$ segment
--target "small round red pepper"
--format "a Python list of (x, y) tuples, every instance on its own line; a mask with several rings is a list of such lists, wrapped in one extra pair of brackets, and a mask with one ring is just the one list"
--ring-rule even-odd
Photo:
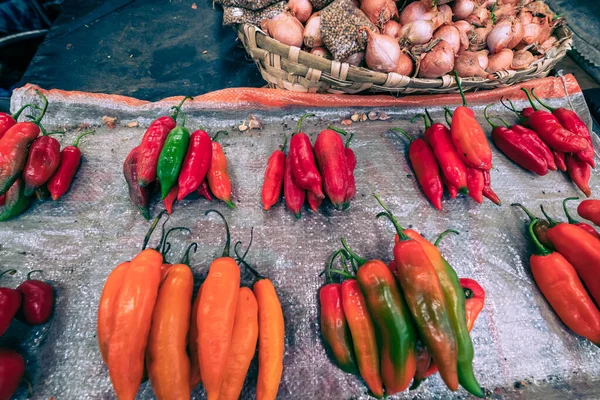
[(42, 272), (39, 270), (35, 270), (28, 273), (27, 280), (18, 286), (17, 290), (21, 292), (23, 296), (23, 302), (18, 317), (30, 325), (39, 325), (48, 321), (51, 316), (54, 303), (54, 292), (52, 286), (42, 281), (29, 278), (33, 272)]
[(47, 182), (58, 167), (60, 163), (60, 143), (54, 138), (48, 135), (55, 133), (64, 133), (60, 132), (47, 133), (43, 132), (41, 137), (39, 137), (30, 145), (29, 154), (23, 173), (23, 177), (25, 184), (25, 196), (31, 196), (36, 190)]
[(191, 134), (187, 152), (183, 162), (182, 167), (178, 179), (179, 190), (177, 196), (177, 201), (181, 201), (189, 194), (197, 190), (201, 183), (205, 179), (210, 167), (212, 156), (212, 146), (210, 136), (203, 130), (197, 130)]
[(68, 191), (75, 176), (80, 166), (81, 158), (81, 151), (78, 147), (80, 139), (86, 135), (94, 133), (94, 131), (89, 131), (81, 134), (77, 137), (73, 145), (65, 147), (61, 152), (61, 161), (56, 171), (49, 180), (47, 184), (48, 189), (50, 192), (53, 200), (56, 200)]
[(23, 357), (16, 352), (12, 350), (0, 348), (0, 400), (9, 400), (18, 389), (20, 382), (23, 377), (25, 369), (25, 363)]
[[(5, 333), (14, 317), (15, 317), (20, 308), (22, 300), (22, 294), (18, 290), (5, 287), (0, 287), (0, 338)], [(14, 270), (8, 270), (0, 273), (0, 277), (7, 273), (14, 274), (18, 271)]]
[(306, 117), (315, 116), (312, 114), (307, 114), (299, 119), (297, 132), (293, 134), (290, 143), (289, 155), (291, 156), (292, 168), (294, 179), (297, 185), (303, 189), (312, 192), (318, 198), (324, 198), (322, 183), (322, 178), (317, 167), (313, 149), (310, 139), (305, 133), (301, 132), (301, 124)]
[(280, 149), (275, 150), (268, 159), (267, 166), (264, 175), (262, 190), (262, 202), (265, 210), (269, 210), (274, 205), (278, 202), (281, 195), (281, 191), (283, 186), (286, 157), (284, 152), (287, 140), (287, 136), (284, 136), (284, 142)]

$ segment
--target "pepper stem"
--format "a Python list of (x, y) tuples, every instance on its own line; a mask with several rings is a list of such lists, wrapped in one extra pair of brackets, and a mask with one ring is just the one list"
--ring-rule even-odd
[(390, 128), (391, 131), (398, 136), (399, 136), (398, 133), (401, 133), (411, 144), (414, 139), (406, 132), (406, 131), (401, 128)]
[[(253, 227), (251, 227), (250, 238), (249, 244), (248, 245), (242, 257), (238, 259), (238, 262), (243, 262), (253, 242)], [(241, 244), (241, 241), (238, 242)], [(237, 257), (237, 252), (236, 255)], [(237, 243), (236, 244), (237, 246)], [(235, 249), (235, 246), (234, 247)]]
[(451, 127), (453, 114), (452, 113), (448, 108), (449, 107), (444, 107), (445, 112), (444, 115), (447, 125)]
[(1, 277), (6, 274), (8, 273), (12, 275), (16, 274), (18, 272), (14, 269), (11, 269), (4, 271), (1, 273), (0, 272), (0, 277)]
[(534, 103), (529, 92), (526, 88), (521, 88), (522, 91), (524, 91), (532, 107), (535, 111), (538, 111), (538, 109)]
[(352, 138), (353, 140), (354, 133), (352, 133), (347, 140), (344, 147), (349, 148)]
[(314, 117), (315, 115), (316, 114), (309, 113), (307, 114), (306, 114), (301, 117), (300, 118), (297, 124), (297, 131), (293, 134), (297, 133), (300, 133), (301, 131), (301, 126), (305, 118), (306, 119), (308, 117)]
[(551, 112), (553, 112), (557, 109), (552, 107), (544, 103), (536, 96), (534, 92), (534, 88), (532, 88), (531, 91), (532, 96), (536, 99), (539, 104), (540, 102), (540, 104)]
[(550, 217), (545, 211), (543, 205), (540, 205), (541, 210), (543, 214), (546, 218), (552, 227), (558, 225), (558, 222)]
[(534, 226), (538, 223), (539, 219), (534, 219), (529, 225), (528, 229), (530, 236), (537, 251), (539, 256), (540, 255), (544, 256), (552, 253), (551, 252), (551, 251), (541, 244), (534, 231)]
[(39, 125), (41, 121), (45, 115), (46, 112), (48, 107), (48, 101), (46, 97), (38, 90), (36, 88), (36, 93), (41, 97), (43, 104), (40, 115), (33, 121), (31, 121), (37, 125)]
[(31, 274), (36, 273), (36, 272), (43, 273), (43, 270), (33, 270), (31, 271), (27, 274), (26, 279), (29, 280), (31, 279)]
[(530, 221), (537, 219), (526, 207), (519, 203), (512, 203), (511, 206), (522, 208), (520, 209), (523, 210), (530, 219)]
[(223, 221), (225, 226), (226, 232), (226, 240), (224, 248), (222, 255), (222, 257), (229, 257), (230, 251), (230, 246), (231, 240), (229, 226), (223, 214), (217, 210), (213, 209), (210, 209), (205, 212), (205, 216), (212, 212), (212, 213), (216, 213)]
[(221, 130), (219, 131), (213, 136), (212, 141), (217, 141), (219, 135), (222, 134), (226, 135), (230, 134), (228, 132), (224, 130)]
[(474, 293), (471, 289), (463, 287), (463, 291), (467, 300), (472, 298), (474, 297)]
[(171, 246), (169, 242), (167, 240), (169, 235), (174, 231), (180, 231), (184, 232), (191, 233), (191, 229), (184, 227), (174, 227), (170, 229), (169, 229), (162, 239), (160, 244), (159, 242), (159, 246), (155, 249), (160, 252), (163, 256), (164, 257), (168, 251), (169, 251)]
[(579, 221), (573, 218), (570, 214), (566, 205), (567, 201), (575, 200), (579, 200), (579, 198), (577, 197), (570, 197), (563, 200), (563, 209), (567, 217), (569, 223), (572, 224), (577, 224), (581, 221)]
[(429, 120), (430, 124), (433, 124), (434, 122), (427, 109), (425, 109), (425, 113)]
[(330, 125), (329, 127), (328, 125), (328, 129), (332, 130), (336, 132), (345, 136), (347, 136), (347, 131), (344, 130), (340, 128), (335, 127)]
[(193, 246), (194, 250), (194, 254), (197, 250), (197, 243), (193, 242), (188, 247), (180, 263), (180, 264), (184, 264), (188, 266), (189, 268), (190, 260), (190, 250), (191, 252)]
[(440, 234), (435, 241), (434, 244), (435, 247), (438, 247), (439, 244), (444, 237), (450, 233), (453, 233), (457, 235), (459, 235), (461, 234), (457, 231), (452, 229), (448, 229)]
[[(259, 273), (244, 260), (245, 256), (248, 251), (250, 247), (251, 243), (249, 245), (245, 253), (242, 257), (240, 257), (237, 251), (238, 244), (239, 245), (241, 245), (241, 241), (238, 241), (234, 246), (234, 252), (236, 256), (238, 259), (238, 263), (244, 265), (246, 269), (247, 269), (254, 275), (257, 280), (266, 279), (266, 278)], [(251, 232), (251, 242), (252, 240), (252, 230)]]
[(420, 114), (416, 114), (410, 121), (411, 123), (415, 123), (416, 120), (420, 117), (423, 119), (425, 127), (427, 130), (431, 125), (431, 121), (429, 120), (427, 115), (423, 113), (418, 113)]
[(81, 139), (82, 138), (87, 135), (92, 134), (96, 131), (90, 130), (92, 131), (88, 131), (81, 134), (77, 137), (73, 145), (74, 147), (78, 147), (79, 143)]
[(281, 147), (281, 150), (284, 151), (287, 143), (288, 137), (287, 139), (287, 135), (284, 134), (284, 139), (283, 143)]
[(359, 267), (365, 264), (367, 261), (366, 259), (359, 256), (353, 251), (350, 248), (343, 237), (341, 237), (340, 240), (344, 248), (348, 255), (358, 263)]
[(462, 85), (461, 79), (460, 79), (456, 70), (453, 70), (453, 73), (455, 77), (459, 90), (463, 103), (462, 105), (466, 107), (467, 105), (467, 103), (465, 95), (463, 90)]
[(151, 236), (163, 215), (167, 214), (167, 219), (168, 221), (169, 217), (166, 210), (163, 210), (156, 216), (146, 234), (143, 242), (142, 251), (146, 249), (148, 243), (151, 237)]
[(324, 272), (326, 275), (326, 283), (332, 283), (333, 281), (331, 273), (331, 271), (333, 268), (333, 264), (336, 258), (341, 254), (343, 250), (341, 249), (336, 250), (338, 251), (333, 252), (328, 263), (326, 269), (320, 274), (321, 276)]
[(171, 109), (175, 109), (175, 111), (172, 116), (172, 117), (176, 122), (179, 114), (181, 111), (183, 116), (183, 112), (181, 110), (181, 108), (186, 100), (189, 99), (193, 100), (193, 97), (189, 96), (185, 96), (177, 106), (172, 106)]
[(404, 233), (404, 228), (400, 225), (398, 221), (391, 211), (381, 200), (374, 192), (373, 195), (377, 201), (382, 207), (386, 211), (381, 213), (377, 214), (376, 218), (380, 218), (380, 217), (384, 216), (390, 220), (394, 226), (399, 236), (400, 240), (407, 240), (411, 239)]
[(12, 115), (12, 118), (16, 121), (17, 121), (21, 114), (25, 109), (30, 107), (38, 110), (42, 110), (41, 108), (35, 105), (31, 104), (27, 104), (23, 106)]

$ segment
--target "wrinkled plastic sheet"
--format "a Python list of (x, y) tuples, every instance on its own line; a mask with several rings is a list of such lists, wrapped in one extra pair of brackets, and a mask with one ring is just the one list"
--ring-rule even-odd
[[(207, 274), (208, 264), (222, 252), (224, 228), (214, 215), (206, 217), (203, 212), (212, 207), (224, 212), (230, 224), (233, 240), (248, 241), (250, 230), (254, 226), (254, 243), (247, 259), (263, 274), (273, 280), (282, 304), (286, 323), (285, 367), (279, 393), (279, 399), (368, 399), (367, 390), (361, 380), (336, 368), (326, 355), (319, 335), (318, 291), (324, 280), (318, 276), (342, 235), (361, 256), (390, 260), (393, 232), (390, 224), (374, 217), (381, 210), (371, 195), (376, 191), (406, 226), (413, 227), (430, 239), (450, 227), (460, 231), (460, 236), (446, 238), (439, 247), (461, 277), (475, 278), (487, 292), (486, 304), (473, 329), (476, 375), (492, 399), (542, 399), (597, 398), (600, 388), (600, 349), (572, 333), (559, 320), (533, 283), (528, 264), (531, 251), (525, 235), (526, 217), (509, 203), (520, 201), (536, 213), (541, 202), (553, 217), (562, 218), (561, 199), (581, 195), (567, 177), (555, 171), (542, 178), (523, 171), (494, 148), (492, 183), (504, 204), (499, 208), (487, 200), (480, 206), (467, 197), (444, 201), (443, 212), (433, 209), (420, 191), (406, 157), (406, 143), (388, 130), (400, 126), (413, 135), (421, 134), (421, 125), (408, 122), (420, 108), (403, 107), (376, 110), (387, 112), (391, 120), (355, 123), (349, 130), (355, 133), (352, 145), (358, 160), (356, 175), (358, 194), (348, 210), (340, 213), (327, 206), (319, 215), (305, 209), (299, 221), (280, 203), (267, 213), (261, 209), (260, 192), (266, 160), (307, 110), (319, 117), (305, 120), (304, 130), (314, 140), (320, 130), (355, 111), (344, 109), (302, 109), (255, 111), (255, 115), (266, 123), (264, 129), (241, 133), (230, 128), (248, 118), (248, 110), (188, 110), (185, 124), (193, 129), (201, 125), (210, 132), (228, 128), (230, 135), (221, 139), (231, 172), (235, 210), (228, 210), (223, 204), (196, 198), (177, 203), (167, 226), (188, 226), (192, 235), (174, 234), (169, 261), (176, 261), (191, 240), (200, 244), (191, 261), (197, 287)], [(99, 99), (95, 105), (65, 104), (50, 107), (46, 127), (54, 129), (66, 125), (74, 127), (108, 113), (121, 119), (116, 129), (97, 127), (95, 134), (81, 141), (84, 161), (69, 193), (57, 201), (36, 202), (22, 217), (0, 224), (0, 269), (15, 268), (20, 274), (2, 279), (2, 284), (15, 287), (30, 269), (44, 269), (44, 278), (55, 286), (57, 299), (53, 318), (46, 326), (29, 328), (16, 321), (0, 344), (17, 347), (27, 358), (27, 375), (33, 385), (33, 399), (111, 399), (115, 397), (96, 342), (96, 310), (104, 281), (114, 266), (136, 255), (149, 225), (130, 204), (121, 170), (125, 155), (140, 142), (145, 127), (127, 128), (122, 126), (131, 116), (122, 104)], [(439, 399), (468, 397), (464, 390), (451, 394), (436, 374), (415, 391), (395, 395), (393, 399)], [(255, 358), (248, 375), (242, 399), (254, 398), (257, 370)], [(590, 123), (583, 96), (579, 92), (570, 98), (574, 107)], [(515, 118), (497, 103), (490, 111), (514, 122)], [(138, 397), (142, 399), (154, 398), (149, 383), (143, 383)], [(77, 134), (72, 130), (58, 140), (69, 145)], [(13, 96), (13, 110), (32, 94)], [(442, 107), (430, 108), (434, 120), (443, 120)], [(600, 178), (595, 174), (590, 181), (594, 192), (600, 190)], [(547, 100), (553, 106), (566, 106), (566, 98)], [(155, 200), (150, 208), (155, 216), (163, 206)], [(253, 277), (244, 272), (242, 283), (250, 286)], [(193, 398), (205, 398), (202, 389), (195, 390)], [(169, 112), (167, 108), (153, 111), (153, 117)], [(484, 106), (475, 106), (477, 116), (481, 118)], [(24, 399), (27, 393), (23, 387), (16, 398)], [(144, 126), (151, 118), (140, 118)]]

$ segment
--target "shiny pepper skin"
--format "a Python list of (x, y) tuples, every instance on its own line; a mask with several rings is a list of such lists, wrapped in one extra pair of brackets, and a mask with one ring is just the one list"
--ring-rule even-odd
[(274, 151), (268, 159), (267, 166), (264, 175), (262, 190), (262, 201), (264, 209), (268, 210), (279, 201), (283, 185), (286, 159), (286, 155), (283, 151), (288, 137), (286, 135), (282, 148)]
[(290, 144), (289, 156), (291, 156), (292, 170), (296, 184), (303, 189), (312, 192), (318, 198), (324, 198), (322, 186), (322, 179), (317, 167), (312, 145), (309, 137), (304, 133), (300, 132), (293, 135)]
[(566, 172), (567, 168), (565, 160), (565, 154), (562, 152), (557, 151), (553, 150), (553, 156), (558, 169), (562, 172)]
[(492, 138), (497, 147), (509, 158), (521, 167), (538, 175), (543, 176), (548, 173), (548, 165), (544, 155), (534, 148), (520, 135), (508, 128), (504, 127), (494, 127), (492, 131)]
[(160, 183), (162, 199), (166, 198), (170, 191), (176, 183), (187, 151), (190, 138), (189, 131), (183, 125), (175, 127), (168, 135), (158, 159), (157, 170), (157, 177)]
[(474, 168), (489, 170), (492, 166), (492, 153), (485, 134), (475, 117), (473, 112), (469, 107), (461, 106), (456, 108), (453, 114), (451, 128), (451, 136), (459, 156), (465, 164), (467, 166)]
[(28, 153), (28, 149), (31, 144), (38, 136), (40, 132), (39, 126), (32, 122), (20, 122), (11, 127), (0, 140), (0, 194), (6, 193), (23, 171), (26, 163)]
[(139, 160), (139, 145), (133, 149), (131, 151), (124, 161), (123, 169), (123, 173), (128, 186), (129, 196), (131, 201), (138, 209), (144, 218), (149, 219), (150, 217), (148, 208), (150, 195), (152, 186), (141, 187), (138, 185), (137, 168)]
[(591, 189), (589, 185), (589, 181), (591, 174), (591, 168), (589, 164), (585, 162), (578, 159), (575, 155), (571, 154), (565, 154), (565, 161), (567, 169), (568, 174), (571, 179), (576, 185), (587, 197), (591, 197)]
[(585, 200), (580, 203), (577, 209), (578, 214), (583, 218), (591, 221), (595, 224), (600, 226), (600, 200), (591, 199), (589, 200)]
[(39, 325), (48, 321), (51, 317), (54, 304), (54, 292), (52, 286), (40, 280), (30, 279), (30, 275), (34, 272), (40, 271), (31, 271), (27, 276), (27, 280), (18, 286), (17, 290), (21, 292), (23, 297), (23, 302), (18, 317), (28, 324), (33, 325)]
[(285, 164), (284, 171), (284, 181), (283, 185), (285, 202), (287, 207), (294, 215), (297, 219), (301, 219), (301, 212), (306, 196), (306, 192), (295, 183), (293, 176), (291, 164), (290, 155), (288, 154)]
[(5, 206), (0, 216), (0, 221), (7, 221), (23, 213), (28, 208), (31, 203), (32, 197), (25, 196), (24, 191), (25, 186), (22, 178), (18, 178), (13, 184), (6, 194), (5, 201)]
[(331, 129), (327, 129), (320, 132), (316, 139), (314, 148), (319, 168), (322, 176), (324, 192), (330, 200), (336, 209), (340, 210), (344, 208), (346, 195), (348, 186), (348, 169), (346, 160), (344, 143), (338, 134)]
[(25, 363), (23, 357), (14, 351), (12, 350), (0, 348), (0, 400), (10, 400), (13, 394), (17, 391), (20, 382), (23, 377), (25, 369)]
[(211, 192), (216, 198), (223, 201), (229, 208), (235, 208), (235, 206), (231, 199), (232, 189), (228, 170), (227, 159), (223, 151), (221, 144), (216, 141), (218, 134), (225, 131), (220, 131), (214, 136), (212, 144), (212, 154), (210, 168), (206, 178)]
[(557, 167), (552, 150), (548, 146), (534, 131), (523, 126), (515, 124), (509, 128), (516, 133), (522, 136), (525, 141), (529, 144), (531, 149), (535, 149), (539, 153), (543, 154), (546, 163), (549, 170), (556, 171)]
[(598, 239), (600, 239), (600, 234), (590, 225), (584, 222), (581, 222), (573, 218), (570, 214), (566, 205), (567, 201), (573, 200), (577, 200), (577, 197), (570, 197), (572, 198), (567, 198), (563, 200), (563, 209), (567, 218), (569, 223), (579, 227)]
[(490, 171), (484, 169), (483, 173), (484, 183), (484, 187), (482, 193), (483, 195), (495, 204), (500, 206), (501, 202), (498, 196), (493, 190), (491, 187), (491, 176)]
[(16, 125), (21, 114), (25, 109), (30, 107), (39, 109), (39, 107), (34, 106), (30, 104), (26, 104), (19, 109), (15, 114), (11, 115), (7, 113), (0, 112), (0, 140), (4, 135), (12, 126)]
[(177, 197), (177, 201), (181, 201), (189, 194), (197, 190), (206, 176), (209, 170), (212, 157), (212, 141), (209, 135), (204, 130), (197, 130), (191, 134), (188, 148), (178, 179), (179, 190)]
[[(14, 317), (15, 317), (22, 303), (22, 294), (18, 290), (4, 287), (0, 287), (0, 338), (5, 333)], [(16, 270), (8, 270), (0, 274), (1, 276), (7, 273), (16, 273)]]
[(477, 203), (481, 204), (483, 200), (483, 193), (485, 186), (485, 181), (483, 171), (475, 168), (467, 167), (467, 181), (469, 193), (468, 193), (470, 197), (474, 199)]
[(50, 179), (47, 184), (48, 189), (50, 192), (53, 200), (56, 200), (68, 191), (75, 176), (80, 166), (81, 160), (81, 151), (78, 147), (80, 139), (85, 136), (94, 132), (90, 131), (81, 134), (77, 137), (73, 145), (65, 147), (61, 152), (61, 161), (57, 169)]
[(355, 197), (357, 191), (356, 188), (356, 182), (354, 173), (357, 163), (356, 156), (354, 152), (349, 146), (351, 140), (353, 136), (353, 133), (347, 141), (345, 146), (345, 150), (346, 162), (348, 170), (348, 184), (345, 199), (346, 204)]
[(546, 111), (538, 110), (533, 113), (528, 120), (531, 127), (552, 149), (563, 152), (578, 152), (585, 149), (588, 145), (587, 140), (569, 131), (562, 126), (554, 115)]
[(53, 137), (44, 135), (36, 139), (32, 144), (29, 150), (29, 155), (23, 173), (23, 178), (25, 182), (25, 195), (30, 197), (40, 187), (46, 183), (57, 169), (60, 162), (60, 143)]

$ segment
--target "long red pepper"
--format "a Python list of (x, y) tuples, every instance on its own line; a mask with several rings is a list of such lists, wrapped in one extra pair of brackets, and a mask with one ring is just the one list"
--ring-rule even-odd
[(440, 123), (434, 123), (426, 109), (426, 114), (419, 114), (410, 121), (413, 122), (415, 118), (421, 116), (424, 121), (426, 130), (424, 135), (425, 139), (432, 149), (439, 164), (442, 173), (447, 182), (464, 194), (468, 193), (467, 184), (467, 176), (466, 167), (464, 163), (461, 159), (452, 140), (450, 130), (444, 125)]
[(314, 148), (317, 160), (318, 166), (321, 172), (323, 183), (324, 192), (337, 210), (345, 208), (345, 201), (348, 185), (348, 170), (344, 143), (338, 133), (331, 129), (327, 129), (320, 132), (316, 139)]
[(434, 152), (423, 138), (413, 139), (407, 132), (400, 128), (392, 128), (392, 131), (402, 133), (409, 141), (409, 158), (418, 180), (421, 187), (426, 196), (437, 209), (441, 211), (442, 205), (443, 187), (439, 169)]
[(144, 187), (140, 187), (138, 184), (137, 173), (137, 165), (139, 158), (139, 145), (138, 147), (133, 148), (125, 160), (123, 166), (123, 173), (128, 186), (129, 197), (132, 202), (138, 209), (144, 218), (150, 219), (149, 210), (148, 211), (149, 200), (153, 185), (148, 185)]
[[(54, 138), (48, 135), (55, 133), (47, 133), (43, 132), (41, 137), (38, 137), (32, 144), (29, 150), (29, 155), (23, 173), (23, 177), (25, 184), (25, 195), (30, 196), (40, 187), (46, 183), (57, 169), (60, 163), (60, 143)], [(64, 132), (55, 132), (59, 134)]]
[(178, 179), (179, 190), (177, 196), (177, 201), (181, 201), (192, 192), (196, 191), (204, 179), (205, 179), (210, 167), (212, 156), (212, 141), (209, 135), (203, 130), (197, 130), (191, 134), (187, 152), (183, 162), (182, 167)]
[(324, 198), (322, 183), (322, 178), (317, 167), (312, 145), (309, 137), (305, 133), (301, 132), (301, 124), (306, 117), (313, 116), (315, 114), (306, 114), (299, 119), (297, 132), (293, 134), (290, 143), (289, 153), (292, 166), (292, 170), (295, 182), (301, 188), (311, 192), (318, 198)]
[(591, 168), (589, 164), (583, 161), (582, 161), (573, 154), (565, 154), (565, 162), (567, 169), (568, 174), (571, 179), (576, 185), (587, 197), (591, 197), (591, 189), (589, 185), (589, 181), (591, 174)]
[(348, 170), (348, 184), (345, 199), (345, 203), (348, 204), (350, 200), (354, 198), (357, 192), (356, 187), (356, 183), (354, 173), (357, 163), (356, 156), (354, 152), (349, 146), (354, 134), (351, 134), (347, 140), (345, 144), (345, 152), (346, 162)]
[(308, 203), (312, 211), (317, 212), (323, 201), (323, 199), (320, 199), (315, 196), (314, 193), (310, 192), (306, 192), (306, 200)]
[(290, 155), (288, 154), (285, 162), (283, 190), (284, 190), (284, 196), (287, 208), (292, 212), (297, 219), (301, 219), (301, 212), (306, 196), (306, 191), (297, 186), (294, 180), (291, 165)]
[(207, 176), (207, 181), (212, 194), (218, 199), (224, 201), (227, 206), (231, 208), (235, 208), (235, 206), (231, 199), (231, 183), (228, 171), (227, 160), (222, 148), (221, 144), (217, 142), (218, 135), (222, 133), (226, 135), (229, 133), (225, 131), (218, 131), (212, 139), (212, 154), (210, 167)]
[(600, 240), (600, 234), (590, 225), (584, 222), (579, 221), (573, 218), (570, 214), (567, 207), (567, 202), (573, 200), (578, 200), (578, 197), (571, 197), (563, 200), (563, 209), (567, 218), (569, 224), (572, 224), (579, 227), (592, 235)]
[(596, 225), (600, 226), (600, 200), (589, 199), (581, 202), (578, 207), (577, 211), (580, 217), (584, 218), (591, 221)]
[(78, 148), (79, 142), (84, 136), (94, 133), (94, 131), (89, 131), (81, 134), (77, 137), (73, 145), (65, 147), (61, 152), (61, 160), (58, 168), (49, 180), (47, 184), (48, 189), (50, 192), (53, 200), (56, 200), (68, 191), (71, 185), (73, 179), (79, 168), (81, 160), (81, 150)]
[(486, 170), (484, 172), (483, 170), (484, 186), (482, 192), (483, 195), (495, 204), (500, 206), (501, 205), (501, 201), (498, 196), (493, 190), (491, 187), (491, 176), (490, 171)]
[[(22, 295), (18, 290), (5, 287), (0, 287), (0, 338), (5, 333), (14, 317), (15, 317), (22, 303)], [(13, 274), (18, 271), (14, 270), (8, 270), (0, 273), (0, 277), (7, 273)]]
[(530, 92), (536, 100), (544, 107), (548, 109), (558, 120), (564, 128), (584, 138), (588, 142), (588, 146), (583, 150), (577, 153), (576, 154), (577, 158), (589, 164), (593, 168), (595, 168), (595, 163), (594, 159), (595, 153), (590, 134), (586, 125), (575, 112), (562, 107), (556, 108), (552, 108), (541, 101), (535, 94), (533, 87)]
[(469, 195), (472, 198), (477, 202), (481, 204), (483, 201), (483, 193), (485, 186), (484, 174), (482, 170), (469, 167), (467, 167), (467, 180)]
[(552, 149), (553, 156), (558, 169), (562, 172), (566, 172), (567, 168), (565, 160), (565, 153), (553, 150)]
[(449, 183), (443, 174), (441, 175), (443, 185), (445, 186), (451, 199), (455, 199), (458, 195), (458, 189), (454, 186)]
[(166, 139), (170, 131), (174, 129), (176, 125), (176, 120), (181, 107), (187, 99), (193, 99), (185, 96), (175, 109), (173, 116), (164, 116), (153, 121), (146, 131), (142, 139), (140, 146), (140, 156), (137, 169), (138, 182), (141, 187), (145, 186), (156, 180), (158, 159)]
[(516, 133), (522, 136), (525, 140), (529, 144), (531, 148), (535, 149), (544, 156), (547, 166), (549, 170), (556, 171), (557, 167), (553, 152), (545, 142), (532, 130), (521, 125), (515, 124), (509, 127)]
[(25, 368), (25, 362), (21, 355), (12, 350), (0, 348), (0, 400), (10, 400), (18, 388), (20, 382), (24, 374)]
[(212, 197), (208, 186), (207, 180), (206, 179), (201, 182), (201, 183), (198, 189), (197, 188), (197, 193), (202, 196), (209, 201), (212, 201)]
[(177, 199), (179, 191), (179, 187), (177, 183), (170, 189), (170, 190), (166, 197), (163, 200), (164, 205), (168, 215), (172, 214), (173, 206), (175, 202)]
[(287, 141), (287, 136), (284, 136), (283, 144), (280, 149), (275, 150), (268, 159), (267, 166), (264, 175), (262, 190), (262, 202), (265, 210), (268, 210), (279, 201), (283, 185), (284, 177), (286, 156), (284, 152)]

